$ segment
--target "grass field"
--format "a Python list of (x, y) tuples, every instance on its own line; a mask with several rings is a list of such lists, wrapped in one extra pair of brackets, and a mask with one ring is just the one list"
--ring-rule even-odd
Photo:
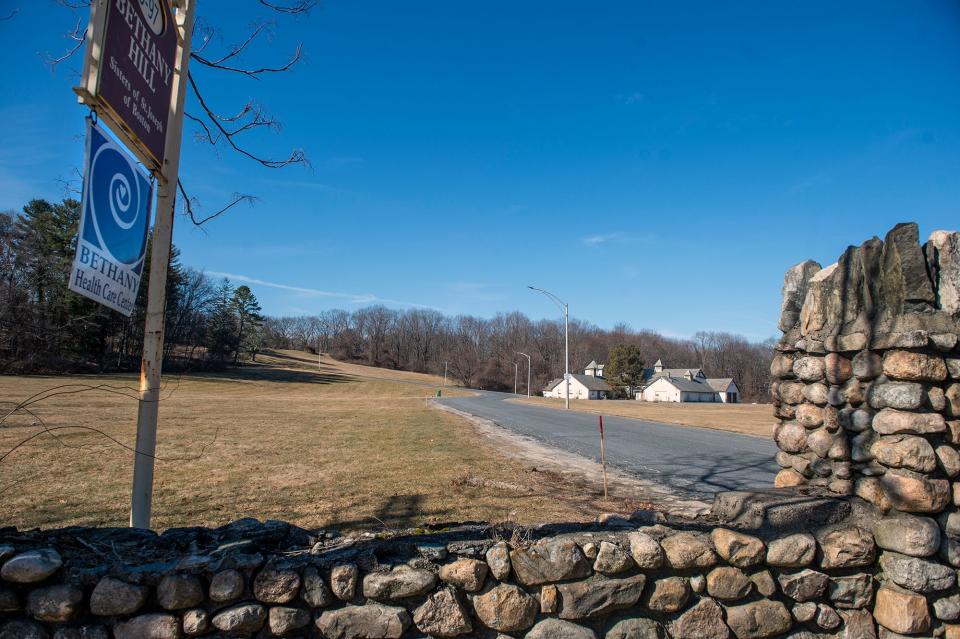
[[(605, 400), (601, 401), (571, 400), (571, 410), (606, 415), (627, 417), (683, 426), (696, 426), (767, 438), (772, 437), (772, 428), (775, 423), (772, 406), (768, 404), (719, 404), (663, 403), (640, 402), (635, 400)], [(563, 409), (565, 400), (540, 397), (524, 398), (512, 401)]]
[[(584, 488), (563, 477), (531, 469), (488, 448), (465, 420), (428, 407), (425, 398), (434, 395), (441, 378), (341, 364), (325, 358), (320, 371), (315, 357), (285, 351), (260, 357), (261, 363), (222, 373), (166, 378), (160, 413), (154, 504), (154, 527), (217, 525), (245, 516), (285, 519), (307, 528), (376, 529), (468, 520), (535, 522), (542, 521), (582, 521), (608, 510), (628, 511), (639, 504), (601, 502), (596, 487)], [(136, 422), (135, 376), (0, 377), (0, 417), (31, 395), (59, 386), (61, 394), (28, 406), (33, 414), (13, 414), (0, 427), (0, 455), (37, 434), (0, 461), (0, 526), (126, 525), (132, 469), (132, 452)]]

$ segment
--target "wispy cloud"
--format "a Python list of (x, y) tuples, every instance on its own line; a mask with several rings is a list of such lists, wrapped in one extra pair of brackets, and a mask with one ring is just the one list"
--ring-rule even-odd
[(617, 101), (626, 105), (637, 105), (643, 103), (645, 99), (645, 94), (635, 91), (630, 93), (618, 94), (616, 96)]
[(433, 306), (381, 297), (368, 293), (353, 293), (335, 292), (268, 281), (240, 274), (216, 271), (207, 271), (208, 274), (217, 277), (223, 277), (234, 281), (287, 291), (310, 297), (325, 297), (345, 300), (353, 304), (384, 304), (415, 308), (421, 308), (433, 310), (443, 310)]
[(597, 248), (607, 244), (611, 244), (616, 243), (620, 244), (627, 243), (646, 243), (654, 240), (655, 236), (648, 234), (636, 234), (619, 231), (614, 231), (609, 233), (589, 235), (581, 238), (582, 245), (592, 248)]
[(611, 233), (592, 235), (582, 238), (582, 242), (585, 246), (592, 247), (598, 247), (604, 244), (621, 241), (625, 240), (625, 234), (621, 232), (611, 232)]

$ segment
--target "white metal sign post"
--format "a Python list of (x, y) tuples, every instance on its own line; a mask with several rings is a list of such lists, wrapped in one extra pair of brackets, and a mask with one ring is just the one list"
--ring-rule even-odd
[[(113, 132), (158, 178), (158, 193), (153, 234), (141, 370), (130, 523), (131, 527), (146, 528), (150, 527), (158, 413), (162, 368), (166, 290), (178, 180), (188, 69), (197, 0), (92, 0), (83, 75), (80, 86), (75, 89), (81, 103), (90, 107)], [(128, 305), (103, 303), (129, 315), (136, 295), (135, 289)], [(78, 285), (89, 297), (97, 285), (92, 279)], [(114, 214), (118, 225), (131, 224), (127, 216)], [(133, 184), (120, 185), (119, 195), (128, 195)], [(87, 182), (97, 177), (91, 169)]]
[(177, 4), (176, 20), (179, 38), (166, 136), (165, 157), (162, 166), (153, 237), (140, 383), (140, 391), (130, 526), (137, 528), (149, 528), (151, 516), (157, 425), (162, 369), (167, 274), (171, 250), (174, 214), (177, 191), (189, 59), (196, 6), (196, 0), (180, 0)]

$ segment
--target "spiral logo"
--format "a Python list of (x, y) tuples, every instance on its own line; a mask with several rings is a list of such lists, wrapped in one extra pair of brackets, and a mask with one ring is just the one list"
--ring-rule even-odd
[(89, 219), (96, 238), (87, 237), (119, 263), (132, 266), (141, 261), (149, 219), (151, 191), (148, 181), (127, 156), (94, 128), (89, 169), (88, 190)]

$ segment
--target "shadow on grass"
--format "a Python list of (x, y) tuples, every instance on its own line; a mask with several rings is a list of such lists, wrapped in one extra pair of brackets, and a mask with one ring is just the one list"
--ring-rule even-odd
[[(259, 381), (316, 384), (323, 384), (346, 383), (360, 381), (360, 378), (345, 374), (329, 366), (323, 366), (313, 369), (305, 368), (286, 368), (267, 362), (248, 362), (241, 366), (227, 368), (221, 371), (213, 371), (209, 372), (201, 371), (189, 373), (190, 377), (200, 379), (216, 379), (246, 381)], [(293, 362), (303, 364), (301, 360), (290, 358)], [(282, 358), (286, 356), (269, 354), (273, 357)]]

